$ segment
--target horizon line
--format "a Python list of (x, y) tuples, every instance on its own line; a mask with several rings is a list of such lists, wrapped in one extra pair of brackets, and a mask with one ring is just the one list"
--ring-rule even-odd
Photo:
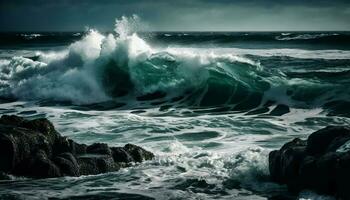
[[(205, 30), (201, 31), (195, 30), (183, 30), (185, 31), (177, 30), (152, 30), (148, 31), (137, 31), (135, 32), (142, 33), (149, 33), (153, 32), (157, 33), (181, 33), (197, 33), (204, 32), (208, 33), (209, 32), (218, 33), (222, 33), (233, 32), (231, 33), (238, 32), (236, 33), (245, 32), (350, 32), (350, 30), (244, 30), (240, 31), (234, 30), (229, 30), (217, 31)], [(86, 32), (89, 30), (68, 30), (64, 31), (54, 30), (40, 30), (36, 31), (30, 30), (32, 31), (20, 30), (10, 30), (8, 31), (4, 30), (0, 30), (0, 33), (49, 33), (56, 32), (67, 33), (76, 32), (74, 33), (81, 32)], [(109, 30), (99, 31), (98, 29), (96, 30), (103, 33), (107, 33), (114, 32), (113, 30)], [(95, 30), (97, 29), (92, 29)]]

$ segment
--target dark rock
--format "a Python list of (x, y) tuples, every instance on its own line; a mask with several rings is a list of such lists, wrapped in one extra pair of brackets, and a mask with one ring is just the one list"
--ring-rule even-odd
[(326, 152), (333, 152), (340, 148), (340, 147), (346, 143), (350, 140), (350, 133), (349, 135), (345, 135), (340, 137), (337, 137), (334, 139), (332, 141), (328, 146), (326, 150)]
[(75, 157), (70, 153), (64, 153), (54, 158), (54, 160), (55, 164), (61, 169), (61, 173), (65, 176), (78, 176), (80, 175), (78, 162), (77, 161)]
[(80, 171), (81, 175), (97, 174), (109, 172), (113, 171), (117, 171), (119, 168), (119, 164), (115, 163), (111, 155), (101, 155), (95, 154), (97, 155), (91, 155), (87, 154), (77, 157), (80, 168)]
[(271, 197), (267, 198), (267, 200), (297, 200), (298, 198), (296, 196), (288, 194), (277, 194), (279, 195), (274, 195)]
[(302, 162), (301, 162), (299, 170), (300, 178), (300, 183), (299, 181), (300, 185), (301, 183), (300, 188), (306, 187), (304, 188), (309, 188), (313, 186), (313, 182), (319, 178), (320, 178), (318, 173), (316, 169), (317, 167), (316, 162), (316, 158), (312, 156), (306, 156)]
[(57, 177), (61, 176), (61, 174), (60, 170), (47, 156), (45, 152), (41, 151), (40, 151), (35, 155), (34, 162), (31, 166), (29, 166), (30, 171), (29, 172), (29, 176), (37, 178), (44, 178)]
[(39, 118), (41, 119), (36, 119), (28, 121), (29, 120), (23, 120), (21, 127), (27, 128), (34, 131), (37, 131), (43, 134), (53, 140), (58, 136), (58, 134), (54, 128), (53, 124), (48, 120), (44, 118)]
[(134, 160), (131, 156), (124, 148), (120, 147), (111, 147), (113, 159), (117, 162), (123, 162), (125, 163), (134, 162)]
[(87, 145), (83, 144), (81, 144), (77, 143), (70, 139), (68, 139), (68, 141), (70, 144), (72, 151), (72, 153), (77, 155), (82, 154), (86, 154)]
[(54, 149), (54, 154), (57, 155), (64, 153), (69, 152), (75, 155), (84, 154), (86, 154), (87, 145), (83, 144), (79, 144), (70, 139), (69, 139), (66, 137), (61, 137), (57, 138), (54, 144), (53, 151)]
[(38, 178), (86, 175), (104, 173), (118, 170), (119, 168), (128, 166), (128, 163), (152, 159), (155, 155), (135, 145), (128, 144), (124, 147), (110, 147), (106, 144), (100, 143), (96, 143), (88, 146), (84, 144), (77, 143), (70, 139), (61, 136), (55, 129), (51, 122), (46, 119), (27, 120), (21, 117), (3, 115), (0, 119), (0, 179), (5, 179), (7, 173), (8, 174)]
[(131, 144), (126, 144), (124, 147), (124, 148), (128, 154), (132, 157), (135, 162), (141, 162), (145, 160), (149, 160), (153, 158), (155, 156), (150, 152), (149, 152), (142, 148), (138, 146)]
[(24, 120), (23, 118), (18, 116), (12, 115), (4, 115), (0, 118), (0, 122), (1, 124), (16, 126), (20, 126)]
[(91, 145), (86, 148), (86, 152), (92, 154), (101, 154), (112, 155), (111, 149), (109, 148), (107, 144), (101, 143), (95, 143)]
[(297, 138), (292, 141), (284, 145), (281, 150), (270, 154), (269, 160), (271, 168), (271, 177), (276, 181), (281, 183), (288, 182), (288, 186), (291, 191), (299, 191), (299, 178), (298, 176), (300, 164), (304, 157), (304, 153), (306, 146), (306, 142)]
[(3, 172), (0, 172), (0, 180), (11, 180), (11, 177), (7, 174)]
[(336, 174), (335, 176), (336, 188), (336, 194), (344, 199), (350, 199), (350, 191), (349, 187), (350, 173), (350, 152), (346, 152), (348, 153), (344, 153), (339, 159), (335, 170)]
[(316, 163), (315, 174), (318, 174), (318, 177), (316, 179), (317, 182), (314, 183), (313, 186), (316, 191), (322, 192), (328, 194), (334, 194), (335, 192), (335, 185), (336, 187), (335, 180), (335, 169), (337, 162), (339, 154), (338, 154), (334, 152), (330, 152), (324, 155), (323, 155), (316, 160)]
[(296, 193), (302, 190), (313, 190), (321, 194), (335, 195), (341, 199), (350, 199), (350, 186), (348, 182), (350, 179), (350, 151), (337, 151), (340, 147), (350, 140), (350, 127), (338, 127), (330, 126), (313, 133), (308, 137), (307, 141), (296, 139), (287, 143), (279, 150), (270, 152), (269, 157), (269, 167), (271, 178), (274, 181), (288, 186), (289, 191)]
[(281, 116), (290, 112), (290, 108), (287, 105), (281, 104), (277, 105), (269, 114), (275, 116)]
[[(338, 137), (342, 138), (345, 137), (350, 139), (350, 128), (348, 127), (338, 127), (330, 126), (315, 132), (310, 135), (307, 140), (307, 153), (311, 155), (316, 155), (325, 153), (325, 152), (334, 139)], [(345, 142), (341, 143), (344, 144)]]
[(283, 183), (286, 182), (282, 179), (285, 177), (282, 177), (281, 160), (281, 156), (280, 151), (274, 150), (276, 151), (271, 151), (269, 154), (269, 168), (271, 180), (279, 183)]
[(69, 161), (74, 165), (78, 165), (77, 161), (73, 154), (69, 153), (63, 153), (58, 156), (61, 157)]
[(9, 136), (5, 135), (0, 135), (0, 156), (1, 160), (0, 165), (0, 171), (5, 172), (10, 172), (13, 168), (15, 164), (16, 148), (14, 143)]
[(54, 144), (54, 148), (52, 149), (56, 150), (54, 152), (55, 155), (58, 155), (62, 153), (69, 152), (74, 152), (74, 143), (72, 143), (67, 139), (69, 138), (64, 137), (61, 137), (57, 138), (57, 139)]

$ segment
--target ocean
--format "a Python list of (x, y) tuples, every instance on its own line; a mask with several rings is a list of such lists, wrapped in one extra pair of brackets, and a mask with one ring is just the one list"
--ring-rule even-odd
[[(126, 22), (117, 25), (116, 32), (105, 33), (92, 30), (80, 32), (0, 33), (0, 113), (21, 115), (29, 119), (45, 117), (52, 121), (61, 134), (81, 143), (91, 144), (97, 142), (103, 142), (113, 146), (122, 146), (127, 143), (136, 144), (154, 153), (155, 159), (112, 173), (90, 176), (54, 178), (38, 180), (14, 176), (12, 181), (0, 181), (0, 199), (242, 199), (269, 199), (273, 196), (286, 192), (286, 187), (271, 182), (269, 178), (268, 153), (295, 137), (306, 138), (310, 133), (329, 125), (350, 125), (350, 32), (131, 32)], [(307, 191), (299, 194), (299, 199), (333, 199)]]

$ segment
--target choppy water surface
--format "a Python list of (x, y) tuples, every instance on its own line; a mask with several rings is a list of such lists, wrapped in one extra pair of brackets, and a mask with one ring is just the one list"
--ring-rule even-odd
[[(0, 194), (2, 199), (217, 199), (267, 199), (275, 194), (284, 193), (286, 188), (269, 182), (267, 154), (294, 137), (306, 138), (311, 132), (328, 125), (348, 125), (350, 113), (350, 82), (348, 78), (350, 74), (349, 34), (345, 32), (328, 33), (135, 33), (127, 26), (135, 20), (124, 18), (117, 22), (116, 33), (106, 34), (91, 30), (86, 33), (30, 33), (6, 34), (7, 40), (1, 40), (0, 61), (0, 114), (17, 114), (31, 118), (48, 117), (62, 134), (82, 143), (104, 142), (114, 146), (130, 143), (137, 144), (156, 154), (156, 159), (111, 173), (94, 176), (70, 177), (40, 180), (34, 180), (16, 177), (11, 181), (0, 182)], [(324, 198), (309, 192), (302, 192), (299, 199), (311, 199)]]

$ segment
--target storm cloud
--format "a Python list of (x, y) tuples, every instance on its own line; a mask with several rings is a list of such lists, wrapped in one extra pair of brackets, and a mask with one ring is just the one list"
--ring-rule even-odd
[(286, 30), (290, 31), (297, 30), (350, 30), (350, 2), (346, 0), (335, 0), (331, 1), (321, 0), (311, 0), (307, 1), (297, 0), (292, 1), (284, 0), (275, 1), (271, 0), (182, 0), (175, 1), (153, 0), (57, 0), (0, 0), (0, 31), (76, 31), (83, 30), (87, 27), (91, 27), (106, 31), (113, 29), (114, 19), (124, 15), (138, 14), (147, 25), (148, 30), (167, 31), (281, 31)]

